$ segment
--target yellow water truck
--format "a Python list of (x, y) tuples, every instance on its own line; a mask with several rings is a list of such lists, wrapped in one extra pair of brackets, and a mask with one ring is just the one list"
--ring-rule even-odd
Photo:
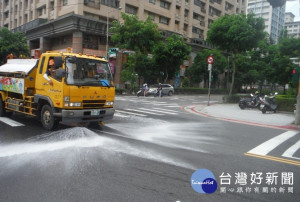
[[(67, 52), (53, 52), (49, 51), (42, 54), (39, 59), (8, 59), (7, 63), (0, 67), (0, 116), (6, 116), (12, 112), (16, 112), (31, 116), (37, 116), (41, 121), (44, 128), (48, 130), (52, 130), (60, 123), (85, 123), (83, 122), (97, 123), (105, 121), (113, 118), (114, 112), (115, 87), (113, 83), (111, 70), (108, 62), (101, 58), (93, 56), (78, 54)], [(49, 60), (54, 60), (54, 69), (53, 74), (47, 77), (53, 82), (45, 80), (45, 74), (48, 68)]]

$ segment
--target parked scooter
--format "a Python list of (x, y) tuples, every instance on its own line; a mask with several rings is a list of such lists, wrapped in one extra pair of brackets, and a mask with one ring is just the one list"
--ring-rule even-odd
[(261, 101), (261, 97), (257, 94), (253, 95), (251, 92), (251, 97), (245, 98), (246, 97), (241, 98), (239, 102), (239, 106), (242, 110), (248, 107), (249, 108), (256, 108), (260, 109)]
[(278, 105), (275, 100), (275, 98), (278, 93), (276, 91), (275, 95), (273, 95), (269, 96), (265, 95), (260, 106), (260, 108), (263, 114), (267, 113), (265, 112), (268, 111), (274, 111), (272, 112), (276, 113), (278, 106)]

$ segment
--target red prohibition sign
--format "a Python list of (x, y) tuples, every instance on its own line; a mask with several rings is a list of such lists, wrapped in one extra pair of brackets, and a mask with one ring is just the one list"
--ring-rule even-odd
[(212, 64), (214, 60), (215, 59), (211, 56), (210, 55), (207, 59), (207, 63), (210, 64)]

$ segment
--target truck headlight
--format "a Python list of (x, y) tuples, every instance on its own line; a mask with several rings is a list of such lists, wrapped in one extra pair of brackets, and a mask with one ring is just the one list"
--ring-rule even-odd
[(79, 102), (70, 102), (69, 105), (69, 107), (80, 107), (81, 105), (81, 103)]
[(111, 101), (112, 102), (106, 102), (105, 105), (107, 106), (111, 106), (115, 103)]

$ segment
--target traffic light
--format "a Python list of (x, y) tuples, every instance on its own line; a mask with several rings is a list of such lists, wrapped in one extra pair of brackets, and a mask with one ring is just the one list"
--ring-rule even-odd
[(292, 70), (292, 81), (298, 81), (299, 79), (299, 69), (300, 68), (296, 67)]

